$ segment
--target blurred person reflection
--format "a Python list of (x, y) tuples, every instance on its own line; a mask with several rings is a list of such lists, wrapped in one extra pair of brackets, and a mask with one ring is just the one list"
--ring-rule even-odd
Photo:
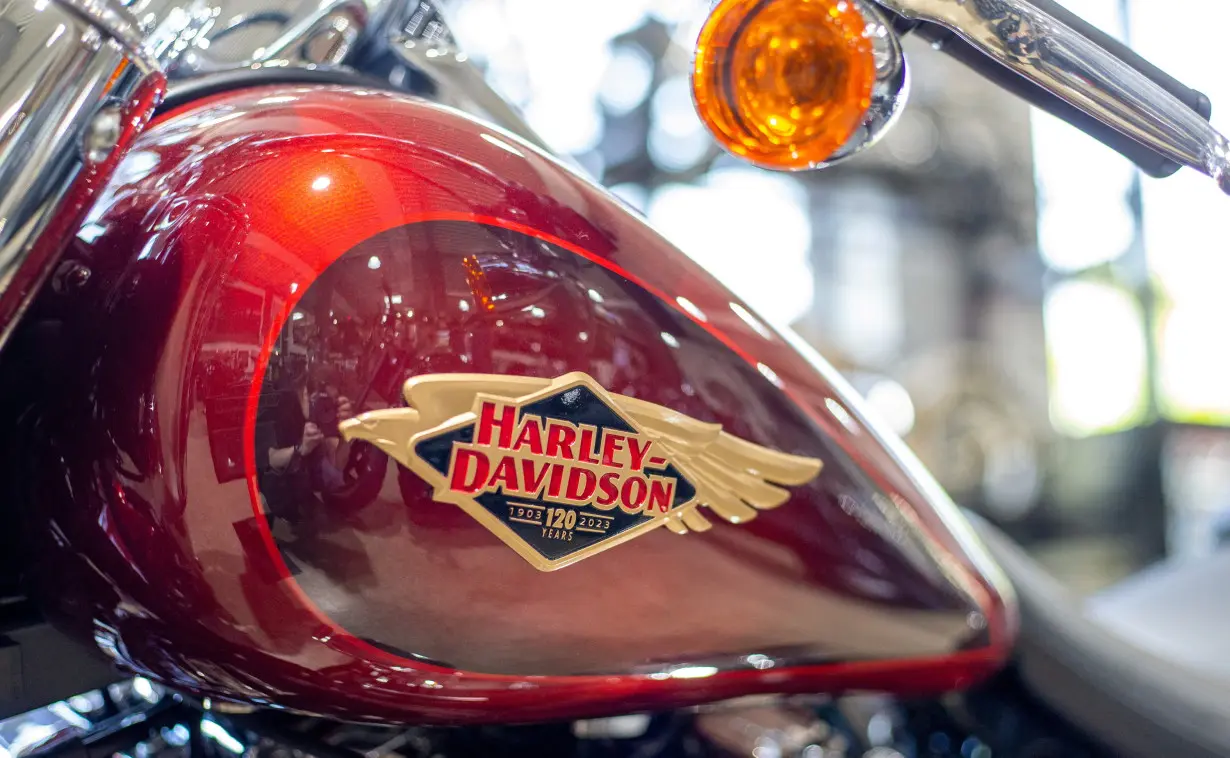
[(305, 363), (297, 362), (286, 367), (274, 392), (273, 402), (264, 406), (257, 422), (257, 444), (260, 485), (267, 503), (271, 530), (277, 519), (285, 520), (294, 530), (315, 523), (324, 513), (323, 497), (339, 492), (347, 485), (343, 472), (350, 453), (350, 444), (342, 440), (338, 431), (338, 422), (353, 415), (351, 401), (338, 391), (337, 371), (329, 366), (317, 366), (310, 372)]

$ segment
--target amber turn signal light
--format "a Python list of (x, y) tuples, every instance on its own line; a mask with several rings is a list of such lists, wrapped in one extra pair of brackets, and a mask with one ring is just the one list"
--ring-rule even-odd
[(698, 38), (692, 81), (694, 97), (700, 117), (726, 150), (768, 168), (795, 170), (821, 165), (855, 134), (868, 110), (877, 75), (872, 43), (866, 36), (867, 22), (852, 0), (722, 0), (711, 12)]

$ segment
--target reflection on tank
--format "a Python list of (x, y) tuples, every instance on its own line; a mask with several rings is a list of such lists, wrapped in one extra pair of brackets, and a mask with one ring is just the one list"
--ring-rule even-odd
[[(562, 321), (576, 326), (576, 345), (568, 348), (586, 355), (604, 386), (630, 385), (650, 367), (654, 353), (670, 350), (654, 327), (625, 329), (618, 337), (598, 322), (620, 327), (639, 314), (605, 305), (599, 291), (562, 284), (542, 250), (516, 251), (507, 240), (485, 234), (488, 248), (471, 244), (447, 262), (402, 252), (409, 231), (372, 239), (325, 271), (295, 305), (274, 347), (262, 389), (256, 425), (256, 468), (271, 522), (301, 530), (321, 513), (355, 514), (377, 497), (388, 459), (365, 442), (343, 443), (336, 434), (338, 421), (359, 413), (401, 404), (401, 386), (410, 375), (456, 369), (456, 362), (477, 372), (517, 375), (551, 375), (568, 371), (565, 353), (549, 348)], [(430, 500), (427, 489), (413, 475), (400, 470), (397, 484), (406, 505)], [(443, 276), (443, 292), (413, 286), (416, 279)], [(478, 328), (457, 331), (458, 321)], [(550, 302), (551, 316), (543, 309)]]
[[(480, 655), (457, 650), (446, 623), (431, 629), (405, 623), (406, 603), (458, 585), (459, 577), (487, 571), (509, 559), (509, 550), (456, 506), (435, 501), (428, 484), (366, 442), (343, 443), (336, 430), (340, 419), (401, 404), (405, 379), (421, 374), (472, 373), (552, 377), (583, 370), (611, 391), (664, 405), (696, 419), (720, 423), (733, 435), (825, 460), (820, 482), (798, 489), (798, 503), (783, 506), (790, 518), (758, 518), (745, 525), (674, 539), (674, 559), (700, 567), (713, 565), (711, 551), (738, 558), (746, 580), (783, 588), (832, 587), (834, 603), (847, 596), (873, 618), (884, 619), (877, 606), (915, 609), (933, 644), (950, 649), (981, 642), (966, 625), (966, 599), (956, 596), (929, 556), (908, 538), (909, 526), (886, 520), (898, 508), (874, 498), (877, 488), (850, 459), (818, 441), (813, 429), (754, 391), (764, 380), (755, 370), (726, 360), (723, 348), (655, 296), (601, 266), (527, 235), (474, 223), (430, 222), (395, 228), (363, 242), (321, 273), (298, 300), (269, 313), (286, 313), (263, 378), (255, 420), (255, 468), (266, 520), (291, 573), (304, 591), (355, 635), (407, 655), (427, 655), (453, 665), (523, 671), (578, 672), (568, 645), (527, 646), (507, 638)], [(834, 647), (799, 643), (815, 625), (802, 617), (760, 643), (764, 653), (802, 659), (841, 654)], [(597, 558), (559, 573), (570, 586), (609, 569)], [(583, 668), (587, 671), (622, 669), (630, 663), (617, 645)], [(882, 624), (883, 645), (895, 649), (901, 641)], [(388, 572), (391, 560), (407, 574), (391, 584)], [(619, 548), (631, 557), (641, 548)]]

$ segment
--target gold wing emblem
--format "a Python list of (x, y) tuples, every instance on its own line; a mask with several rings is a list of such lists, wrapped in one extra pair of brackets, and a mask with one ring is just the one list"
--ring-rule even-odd
[(680, 535), (690, 531), (707, 531), (711, 525), (697, 509), (705, 505), (728, 522), (739, 524), (756, 517), (758, 511), (776, 508), (789, 498), (790, 492), (779, 485), (801, 486), (815, 478), (823, 466), (821, 460), (782, 453), (741, 439), (723, 431), (719, 424), (701, 422), (662, 406), (622, 395), (612, 395), (626, 412), (636, 421), (647, 436), (658, 441), (674, 460), (683, 461), (695, 479), (697, 494), (694, 504), (680, 508), (674, 518), (665, 519), (667, 527)]
[[(436, 487), (435, 499), (459, 504), (538, 567), (547, 571), (607, 548), (662, 524), (677, 534), (708, 530), (712, 525), (699, 508), (706, 507), (730, 523), (743, 523), (755, 517), (759, 511), (777, 508), (790, 498), (789, 486), (803, 485), (816, 477), (822, 468), (821, 460), (779, 452), (736, 437), (722, 430), (719, 424), (702, 422), (658, 404), (609, 392), (585, 373), (575, 372), (552, 380), (484, 374), (438, 374), (410, 378), (404, 385), (405, 408), (372, 411), (341, 422), (339, 431), (347, 439), (362, 439), (374, 445)], [(416, 451), (417, 442), (440, 432), (474, 423), (481, 402), (497, 402), (519, 408), (583, 385), (635, 430), (635, 436), (681, 472), (695, 488), (695, 496), (661, 513), (649, 514), (633, 529), (598, 544), (567, 560), (538, 560), (513, 539), (511, 529), (468, 497), (449, 489), (448, 477), (422, 459)], [(517, 506), (533, 507), (528, 503), (514, 501)]]

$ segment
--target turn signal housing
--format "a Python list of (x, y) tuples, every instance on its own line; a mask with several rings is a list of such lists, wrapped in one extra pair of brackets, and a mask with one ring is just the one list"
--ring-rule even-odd
[(866, 32), (868, 23), (854, 0), (721, 0), (710, 14), (698, 38), (692, 81), (694, 98), (701, 119), (725, 149), (756, 164), (774, 169), (797, 170), (821, 166), (857, 132), (870, 106), (877, 75), (873, 45)]

